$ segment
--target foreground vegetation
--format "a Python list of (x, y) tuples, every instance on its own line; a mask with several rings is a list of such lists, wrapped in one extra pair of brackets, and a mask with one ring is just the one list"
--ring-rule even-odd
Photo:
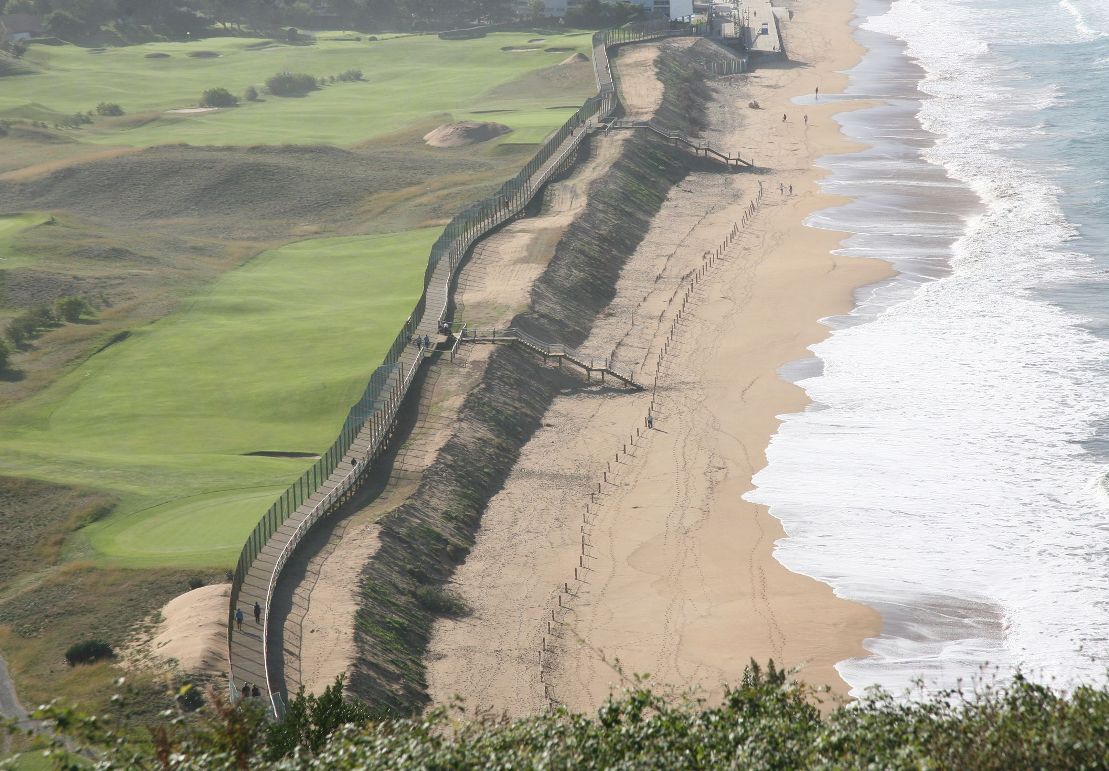
[(253, 704), (236, 710), (217, 701), (204, 709), (198, 721), (183, 716), (154, 730), (145, 742), (106, 745), (119, 739), (104, 723), (61, 712), (62, 723), (99, 743), (103, 768), (224, 769), (526, 769), (717, 769), (721, 768), (794, 769), (1007, 769), (1027, 768), (1104, 769), (1109, 762), (1109, 688), (1084, 686), (1067, 695), (1018, 676), (1009, 683), (940, 693), (903, 701), (876, 690), (857, 702), (821, 711), (814, 692), (771, 664), (764, 670), (752, 663), (737, 686), (728, 689), (719, 705), (710, 706), (694, 699), (663, 696), (640, 682), (590, 715), (557, 710), (550, 714), (509, 721), (494, 715), (473, 715), (457, 721), (442, 707), (421, 718), (407, 720), (371, 719), (363, 709), (341, 700), (335, 687), (319, 699), (294, 701), (285, 723), (268, 727)]

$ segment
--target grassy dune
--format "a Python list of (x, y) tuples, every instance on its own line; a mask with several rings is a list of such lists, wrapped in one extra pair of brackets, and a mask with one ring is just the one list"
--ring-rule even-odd
[(0, 270), (16, 267), (22, 267), (33, 264), (36, 260), (35, 255), (19, 249), (14, 245), (14, 239), (21, 231), (42, 223), (50, 218), (46, 215), (26, 213), (14, 215), (0, 215)]
[[(94, 109), (99, 102), (118, 102), (129, 114), (123, 118), (99, 119), (93, 126), (69, 132), (81, 141), (117, 145), (146, 146), (169, 143), (233, 145), (300, 143), (329, 143), (346, 145), (401, 129), (437, 113), (452, 113), (457, 118), (475, 117), (473, 110), (507, 110), (494, 118), (516, 130), (503, 141), (536, 142), (573, 111), (565, 108), (552, 117), (548, 108), (575, 104), (590, 93), (579, 85), (577, 91), (522, 89), (490, 94), (490, 90), (535, 70), (556, 65), (574, 51), (589, 52), (590, 36), (582, 32), (549, 36), (526, 52), (501, 49), (527, 46), (534, 33), (496, 33), (472, 41), (443, 41), (434, 36), (402, 37), (371, 42), (322, 38), (309, 46), (240, 38), (212, 39), (187, 43), (158, 43), (97, 51), (73, 46), (34, 46), (25, 58), (37, 69), (34, 74), (5, 78), (0, 93), (0, 118), (29, 118), (51, 123), (62, 116)], [(223, 87), (240, 96), (250, 84), (260, 89), (266, 78), (284, 69), (326, 78), (349, 69), (363, 70), (364, 82), (334, 83), (300, 98), (263, 96), (263, 100), (236, 108), (196, 114), (168, 114), (169, 110), (194, 107), (205, 89)]]
[(316, 452), (325, 448), (418, 295), (427, 254), (440, 229), (428, 228), (395, 235), (317, 239), (296, 243), (267, 253), (225, 276), (174, 314), (105, 349), (38, 396), (0, 413), (0, 467), (3, 473), (102, 489), (120, 498), (119, 512), (80, 531), (95, 551), (112, 562), (129, 565), (225, 566), (232, 563), (246, 535), (278, 492), (302, 471), (307, 461), (244, 456), (253, 451)]

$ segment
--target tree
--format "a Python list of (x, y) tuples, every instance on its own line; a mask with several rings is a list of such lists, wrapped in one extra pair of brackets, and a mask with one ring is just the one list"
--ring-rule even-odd
[(352, 724), (367, 724), (374, 716), (370, 709), (361, 703), (347, 700), (343, 696), (344, 675), (340, 675), (319, 697), (311, 694), (306, 695), (303, 686), (289, 704), (283, 720), (270, 726), (266, 738), (266, 754), (273, 761), (290, 755), (299, 747), (316, 754), (324, 747), (328, 739), (342, 726)]
[(74, 40), (83, 37), (88, 30), (83, 22), (72, 14), (65, 11), (53, 11), (44, 18), (44, 26), (47, 32), (56, 37), (66, 40)]
[(537, 22), (544, 18), (546, 13), (546, 6), (543, 0), (530, 0), (528, 5), (529, 17), (533, 22)]

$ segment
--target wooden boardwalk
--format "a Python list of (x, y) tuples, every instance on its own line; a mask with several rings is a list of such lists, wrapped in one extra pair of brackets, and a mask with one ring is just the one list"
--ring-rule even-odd
[[(288, 518), (265, 543), (246, 572), (236, 604), (245, 617), (240, 630), (235, 623), (229, 631), (230, 686), (232, 699), (237, 701), (245, 684), (259, 688), (261, 701), (279, 718), (284, 712), (284, 694), (272, 691), (270, 673), (282, 665), (282, 652), (271, 647), (282, 644), (281, 628), (270, 629), (269, 610), (280, 573), (299, 542), (315, 522), (334, 511), (352, 495), (390, 439), (396, 415), (417, 371), (428, 354), (410, 344), (402, 355), (385, 389), (387, 396), (380, 413), (384, 419), (372, 419), (365, 424), (335, 470)], [(580, 130), (570, 133), (548, 160), (532, 176), (517, 206), (503, 206), (485, 222), (484, 226), (462, 237), (457, 253), (464, 256), (473, 243), (490, 231), (518, 215), (549, 179), (568, 161), (595, 124), (588, 124)], [(453, 280), (462, 259), (443, 259), (439, 261), (428, 282), (423, 314), (416, 325), (414, 338), (438, 338), (440, 324), (446, 316)], [(262, 607), (261, 623), (255, 623), (253, 610), (256, 602)]]
[(625, 120), (613, 120), (601, 125), (607, 130), (618, 129), (643, 129), (663, 138), (673, 144), (691, 151), (696, 155), (713, 159), (732, 167), (740, 167), (753, 168), (753, 163), (740, 157), (738, 153), (734, 156), (729, 155), (713, 147), (707, 140), (693, 139), (678, 131), (665, 129), (651, 121), (646, 122)]
[(468, 329), (464, 327), (459, 336), (460, 342), (481, 343), (515, 344), (543, 357), (545, 362), (553, 358), (561, 367), (563, 362), (568, 362), (582, 369), (590, 380), (595, 372), (604, 383), (606, 375), (635, 390), (644, 390), (634, 379), (633, 373), (623, 372), (615, 369), (608, 358), (600, 359), (584, 355), (577, 350), (564, 345), (544, 342), (535, 337), (515, 328), (493, 329)]

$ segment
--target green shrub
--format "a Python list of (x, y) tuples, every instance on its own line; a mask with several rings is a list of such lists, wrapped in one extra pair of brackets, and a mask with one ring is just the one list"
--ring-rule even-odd
[(11, 348), (3, 340), (0, 340), (0, 372), (6, 371), (10, 362)]
[(314, 76), (301, 73), (282, 72), (270, 77), (266, 82), (266, 88), (272, 94), (279, 96), (292, 96), (305, 94), (317, 88), (317, 81)]
[(124, 111), (120, 105), (115, 103), (110, 103), (102, 102), (97, 105), (96, 110), (97, 114), (103, 116), (120, 116), (124, 115)]
[(338, 80), (346, 82), (363, 81), (363, 72), (358, 69), (348, 69), (338, 75)]
[(206, 585), (206, 581), (201, 577), (197, 576), (193, 576), (188, 579), (187, 584), (190, 590), (195, 590), (203, 587)]
[(46, 329), (56, 326), (57, 320), (53, 312), (47, 306), (38, 306), (11, 320), (5, 332), (6, 338), (17, 348), (21, 348), (37, 337)]
[(246, 88), (244, 92), (244, 98), (248, 101), (258, 101), (259, 97), (259, 93), (255, 86), (251, 85)]
[(108, 643), (100, 640), (86, 640), (69, 647), (65, 653), (65, 659), (70, 666), (93, 663), (99, 661), (114, 658), (114, 651)]
[(92, 307), (84, 298), (73, 296), (61, 298), (54, 303), (54, 310), (56, 317), (70, 323), (76, 323), (85, 315), (90, 315), (94, 312)]
[(239, 101), (237, 97), (224, 88), (213, 88), (205, 91), (202, 96), (200, 102), (200, 107), (211, 107), (216, 108), (233, 107), (238, 105)]
[(418, 603), (426, 609), (434, 613), (448, 616), (457, 617), (468, 615), (472, 610), (463, 598), (449, 590), (428, 586), (420, 586), (415, 589), (414, 594)]

